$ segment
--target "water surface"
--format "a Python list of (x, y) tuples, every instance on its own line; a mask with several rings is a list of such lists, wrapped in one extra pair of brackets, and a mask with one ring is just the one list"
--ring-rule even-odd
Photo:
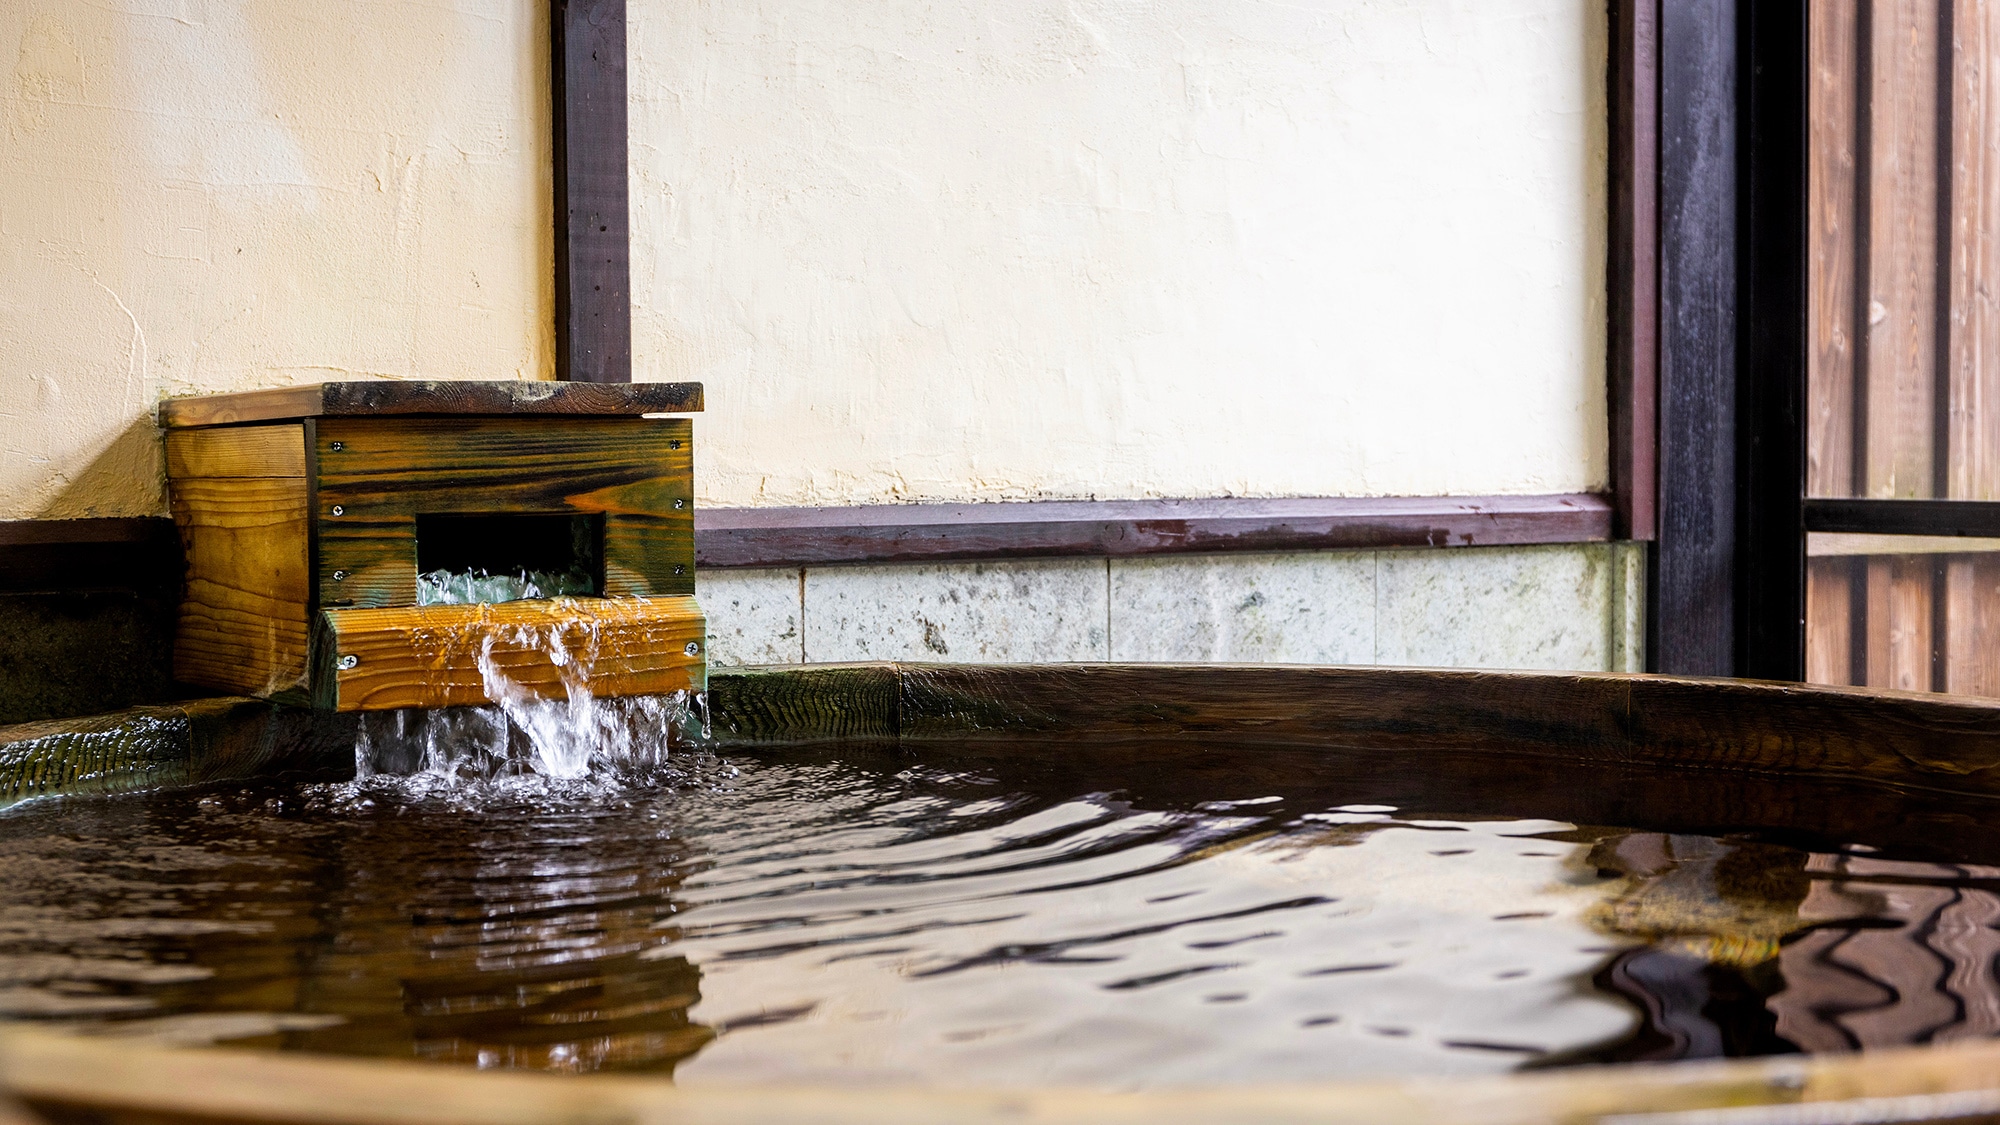
[(538, 1069), (671, 1071), (679, 1081), (1074, 1083), (1118, 1087), (1324, 1079), (1919, 1043), (2000, 1031), (2000, 897), (1993, 809), (1918, 796), (1712, 775), (1554, 771), (1491, 758), (1178, 744), (1104, 750), (1033, 746), (908, 758), (870, 751), (716, 756), (679, 750), (641, 777), (558, 780), (530, 773), (479, 780), (451, 770), (340, 783), (278, 782), (24, 805), (0, 816), (0, 1011), (110, 1034)]

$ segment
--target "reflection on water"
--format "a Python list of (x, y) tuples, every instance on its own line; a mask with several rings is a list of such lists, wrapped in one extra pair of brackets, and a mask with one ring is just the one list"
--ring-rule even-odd
[[(547, 1069), (672, 1071), (680, 1081), (892, 1081), (1146, 1085), (1337, 1078), (1394, 1072), (1478, 1072), (1589, 1061), (1842, 1049), (1993, 1034), (2000, 1026), (1996, 878), (1990, 809), (1916, 805), (1911, 798), (1681, 773), (1538, 780), (1529, 766), (1492, 759), (1188, 747), (1053, 749), (908, 758), (862, 752), (719, 758), (684, 751), (620, 782), (497, 771), (226, 788), (26, 805), (0, 817), (0, 1012), (118, 1034)], [(1856, 837), (1830, 840), (1794, 806), (1852, 808)], [(376, 751), (423, 759), (378, 723)]]

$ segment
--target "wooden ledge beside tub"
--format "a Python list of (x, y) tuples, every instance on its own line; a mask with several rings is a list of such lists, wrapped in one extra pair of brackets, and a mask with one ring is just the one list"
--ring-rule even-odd
[[(705, 676), (705, 627), (694, 594), (691, 421), (671, 416), (703, 409), (699, 383), (345, 382), (169, 400), (162, 404), (170, 498), (188, 566), (173, 655), (177, 679), (188, 684), (348, 711), (471, 704), (487, 699), (475, 660), (486, 651), (532, 694), (562, 696), (566, 674), (598, 695), (652, 694), (700, 688)], [(589, 590), (560, 604), (419, 605), (419, 570), (485, 568), (545, 564), (581, 575)], [(534, 638), (552, 630), (586, 659), (565, 669), (554, 666)]]

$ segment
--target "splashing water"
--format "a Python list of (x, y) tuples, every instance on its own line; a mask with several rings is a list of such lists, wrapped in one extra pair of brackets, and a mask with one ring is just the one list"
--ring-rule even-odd
[(561, 573), (525, 570), (509, 574), (492, 574), (483, 570), (473, 573), (440, 569), (419, 574), (417, 581), (417, 604), (421, 606), (490, 604), (522, 600), (570, 596), (588, 596), (596, 592), (589, 576), (576, 571)]
[[(705, 694), (686, 691), (650, 696), (596, 698), (589, 687), (602, 638), (595, 618), (587, 614), (563, 615), (551, 622), (482, 629), (470, 648), (491, 706), (365, 713), (356, 740), (357, 777), (424, 775), (431, 783), (461, 784), (528, 775), (559, 781), (645, 779), (665, 768), (674, 745), (689, 745), (705, 736)], [(566, 697), (544, 699), (505, 672), (500, 652), (543, 652), (558, 672)]]

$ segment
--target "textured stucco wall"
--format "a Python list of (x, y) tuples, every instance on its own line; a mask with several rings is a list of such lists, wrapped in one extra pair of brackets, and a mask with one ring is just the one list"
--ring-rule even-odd
[(0, 519), (164, 513), (152, 405), (164, 394), (244, 389), (343, 377), (540, 378), (550, 372), (552, 300), (547, 5), (539, 0), (309, 0), (8, 0), (0, 5), (0, 515)]
[[(698, 493), (706, 504), (855, 503), (875, 500), (1562, 491), (1603, 486), (1603, 6), (1586, 0), (1006, 0), (887, 0), (859, 7), (816, 0), (631, 0), (635, 346), (640, 377), (708, 382)], [(545, 377), (550, 366), (547, 6), (533, 0), (386, 3), (361, 0), (15, 0), (0, 10), (0, 357), (0, 519), (163, 512), (150, 407), (162, 395), (358, 377)]]
[(856, 503), (882, 500), (1568, 491), (1604, 486), (1604, 11), (1594, 0), (887, 0), (860, 6), (823, 0), (631, 0), (635, 349), (638, 377), (708, 383), (697, 495), (706, 504)]

